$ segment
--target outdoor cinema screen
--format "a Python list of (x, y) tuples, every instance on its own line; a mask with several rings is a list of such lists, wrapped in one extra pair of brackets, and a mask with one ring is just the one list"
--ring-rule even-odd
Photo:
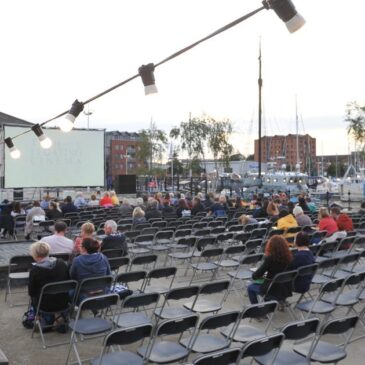
[[(73, 130), (68, 133), (64, 133), (58, 129), (44, 129), (45, 134), (52, 140), (52, 145), (48, 150), (41, 147), (37, 137), (32, 131), (13, 140), (15, 146), (20, 150), (21, 154), (20, 159), (14, 159), (10, 157), (9, 149), (5, 146), (5, 188), (46, 187), (67, 187), (90, 186), (104, 186), (104, 130)], [(15, 127), (5, 126), (5, 137), (12, 137), (30, 129), (22, 127)]]

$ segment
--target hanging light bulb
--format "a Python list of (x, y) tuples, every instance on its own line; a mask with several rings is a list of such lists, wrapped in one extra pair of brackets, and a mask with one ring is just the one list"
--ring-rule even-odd
[(305, 19), (297, 12), (295, 7), (291, 0), (267, 0), (263, 1), (263, 5), (268, 9), (273, 9), (279, 17), (283, 20), (287, 27), (290, 33), (293, 33), (302, 27), (305, 23)]
[(72, 105), (71, 109), (69, 111), (65, 116), (60, 122), (60, 129), (65, 133), (69, 132), (73, 129), (75, 120), (84, 108), (84, 104), (80, 102), (76, 99)]
[(39, 140), (42, 148), (47, 149), (51, 147), (52, 145), (52, 140), (44, 134), (44, 133), (40, 125), (39, 124), (35, 124), (32, 128), (33, 132), (35, 133)]
[(158, 92), (158, 90), (155, 84), (155, 80), (154, 73), (155, 67), (153, 63), (150, 63), (146, 65), (142, 65), (138, 70), (139, 74), (141, 77), (144, 86), (145, 94), (145, 95), (149, 95), (154, 94)]
[(9, 137), (4, 140), (4, 141), (7, 146), (8, 147), (10, 151), (10, 155), (13, 159), (17, 159), (21, 156), (21, 152), (16, 148), (11, 138)]

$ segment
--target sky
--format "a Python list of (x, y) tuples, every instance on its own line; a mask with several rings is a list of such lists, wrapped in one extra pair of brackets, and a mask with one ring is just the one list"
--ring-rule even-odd
[[(272, 10), (261, 12), (235, 27), (202, 44), (156, 69), (155, 76), (159, 94), (145, 98), (142, 81), (138, 78), (86, 106), (91, 113), (89, 123), (91, 128), (134, 131), (149, 127), (151, 118), (159, 128), (167, 131), (190, 117), (199, 117), (204, 113), (216, 118), (228, 118), (232, 121), (235, 132), (231, 140), (236, 150), (246, 155), (253, 152), (253, 141), (257, 136), (258, 53), (260, 38), (262, 46), (263, 78), (263, 130), (266, 135), (296, 133), (296, 107), (297, 103), (299, 133), (308, 133), (317, 139), (317, 154), (345, 154), (354, 149), (354, 142), (348, 137), (344, 120), (346, 104), (351, 101), (364, 102), (365, 78), (364, 68), (365, 52), (363, 48), (365, 0), (293, 0), (298, 11), (306, 20), (305, 26), (294, 34), (290, 34), (283, 23)], [(157, 63), (174, 52), (194, 42), (235, 19), (261, 6), (261, 0), (123, 0), (31, 0), (1, 0), (0, 5), (1, 23), (0, 111), (38, 124), (68, 109), (76, 98), (84, 101), (104, 90), (134, 75), (142, 64)], [(82, 113), (77, 120), (77, 127), (86, 127), (88, 117)]]

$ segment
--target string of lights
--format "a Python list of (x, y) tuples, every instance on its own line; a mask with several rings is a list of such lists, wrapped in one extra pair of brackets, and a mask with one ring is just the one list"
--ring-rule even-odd
[(54, 120), (61, 118), (59, 128), (65, 133), (70, 132), (73, 128), (77, 117), (83, 110), (85, 105), (105, 95), (139, 77), (141, 77), (144, 87), (145, 95), (153, 94), (158, 92), (155, 82), (154, 72), (156, 68), (190, 50), (200, 44), (212, 38), (237, 25), (261, 11), (265, 9), (267, 10), (272, 9), (286, 25), (288, 30), (292, 33), (296, 31), (304, 25), (305, 21), (301, 15), (296, 10), (294, 5), (291, 0), (264, 0), (261, 7), (229, 23), (203, 38), (187, 46), (172, 54), (156, 64), (150, 63), (139, 67), (138, 73), (92, 97), (83, 102), (81, 102), (76, 99), (69, 110), (63, 112), (47, 120), (40, 124), (33, 125), (30, 129), (11, 137), (5, 138), (3, 142), (9, 148), (11, 157), (15, 159), (20, 157), (21, 153), (14, 144), (13, 140), (33, 131), (37, 137), (42, 147), (46, 149), (52, 147), (52, 141), (44, 132), (42, 127)]

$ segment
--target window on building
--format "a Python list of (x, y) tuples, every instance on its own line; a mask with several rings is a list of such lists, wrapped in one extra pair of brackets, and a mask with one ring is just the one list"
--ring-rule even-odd
[(115, 146), (115, 150), (119, 150), (119, 145), (117, 143)]

